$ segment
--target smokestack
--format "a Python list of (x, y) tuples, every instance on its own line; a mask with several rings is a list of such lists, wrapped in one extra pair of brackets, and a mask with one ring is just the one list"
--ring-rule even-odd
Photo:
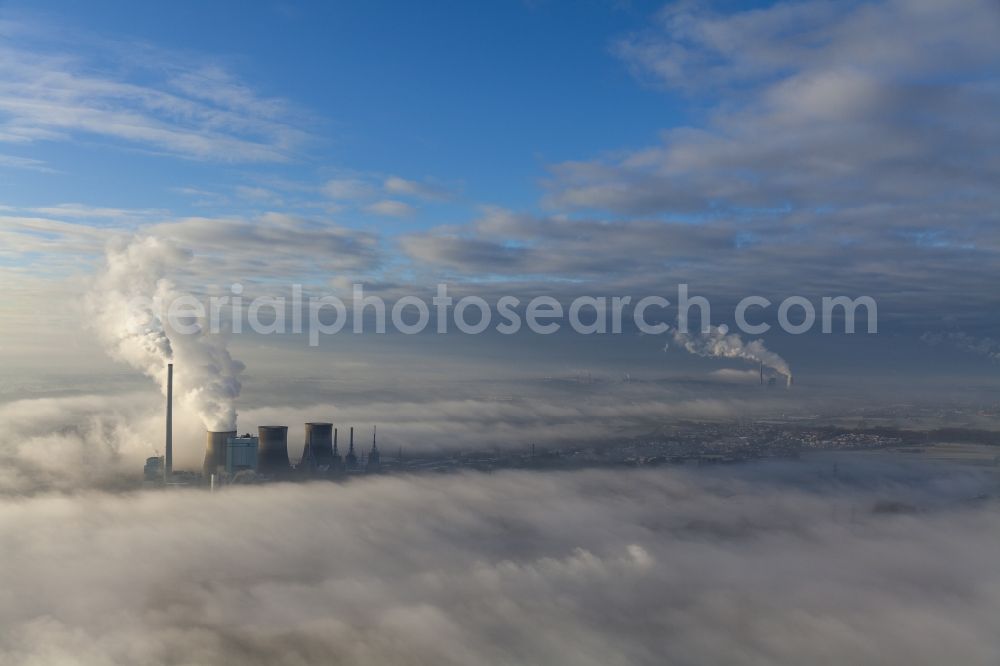
[(760, 363), (760, 385), (764, 386), (764, 367), (763, 363)]
[(203, 475), (208, 476), (214, 474), (219, 467), (225, 467), (226, 461), (226, 450), (228, 439), (237, 436), (237, 431), (208, 431), (206, 434), (206, 443), (205, 456), (203, 464)]
[(380, 470), (380, 460), (381, 458), (380, 453), (377, 448), (376, 439), (376, 432), (377, 426), (373, 426), (373, 436), (372, 447), (368, 457), (366, 468), (366, 472), (376, 472)]
[(164, 480), (164, 482), (168, 482), (171, 478), (172, 474), (172, 392), (173, 364), (168, 362), (167, 369), (167, 391), (166, 414), (165, 439)]
[(358, 465), (358, 460), (354, 450), (354, 443), (353, 441), (354, 429), (352, 426), (350, 429), (349, 449), (345, 459), (345, 463), (348, 468), (354, 468)]
[(319, 466), (330, 466), (333, 460), (332, 429), (332, 424), (325, 422), (311, 422), (305, 424), (305, 444), (314, 463)]
[(259, 426), (258, 433), (258, 472), (266, 474), (281, 474), (289, 471), (289, 461), (287, 449), (287, 426), (271, 426)]
[(338, 464), (340, 461), (338, 446), (338, 429), (334, 427), (333, 434), (333, 460), (335, 464)]
[(790, 388), (793, 384), (793, 380), (792, 375), (788, 374), (790, 375), (786, 375), (786, 388)]

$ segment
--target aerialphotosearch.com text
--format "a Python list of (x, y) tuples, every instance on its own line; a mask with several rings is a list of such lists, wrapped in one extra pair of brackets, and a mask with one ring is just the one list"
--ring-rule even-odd
[[(318, 346), (321, 337), (343, 332), (384, 334), (391, 328), (402, 334), (413, 335), (425, 332), (433, 321), (432, 331), (443, 335), (453, 330), (474, 336), (490, 329), (510, 336), (525, 328), (538, 335), (551, 335), (566, 325), (579, 335), (620, 334), (631, 325), (640, 333), (652, 335), (665, 334), (675, 322), (679, 332), (689, 333), (689, 321), (698, 318), (700, 332), (729, 332), (725, 325), (711, 329), (712, 307), (707, 297), (689, 294), (688, 284), (678, 284), (674, 301), (659, 295), (633, 296), (579, 296), (566, 303), (551, 296), (537, 296), (527, 300), (506, 294), (490, 302), (479, 296), (467, 295), (457, 299), (449, 294), (448, 284), (438, 284), (436, 294), (429, 299), (407, 294), (389, 302), (377, 295), (364, 294), (364, 284), (353, 284), (349, 305), (336, 295), (304, 296), (301, 285), (292, 285), (291, 296), (259, 296), (251, 300), (244, 297), (242, 284), (234, 283), (227, 294), (206, 297), (207, 303), (188, 293), (163, 302), (155, 297), (147, 304), (157, 318), (179, 334), (242, 332), (245, 326), (259, 335), (307, 333), (310, 346)], [(780, 330), (797, 335), (814, 330), (818, 319), (823, 333), (839, 332), (855, 333), (857, 315), (862, 314), (868, 334), (877, 333), (877, 304), (871, 296), (850, 297), (842, 295), (818, 298), (819, 309), (810, 298), (789, 296), (776, 305), (763, 296), (747, 296), (738, 301), (732, 316), (738, 330), (749, 335), (761, 335), (773, 327), (764, 320), (775, 316)]]

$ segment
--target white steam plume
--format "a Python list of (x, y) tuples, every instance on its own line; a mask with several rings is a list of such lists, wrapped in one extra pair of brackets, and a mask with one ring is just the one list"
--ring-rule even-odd
[(235, 401), (241, 389), (239, 377), (245, 366), (229, 354), (222, 336), (206, 334), (201, 327), (193, 334), (180, 334), (165, 327), (162, 314), (173, 300), (182, 296), (165, 276), (169, 268), (185, 261), (190, 254), (170, 243), (153, 237), (141, 237), (126, 241), (115, 241), (107, 248), (105, 265), (96, 278), (86, 302), (93, 325), (111, 357), (127, 363), (153, 379), (166, 391), (166, 363), (176, 362), (175, 392), (181, 404), (195, 411), (209, 430), (234, 430), (236, 426)]
[(766, 348), (760, 338), (747, 343), (736, 333), (729, 333), (726, 326), (709, 326), (708, 331), (695, 336), (676, 328), (673, 329), (673, 341), (683, 347), (687, 352), (705, 357), (745, 359), (759, 364), (785, 376), (790, 384), (793, 375), (788, 364), (782, 357)]

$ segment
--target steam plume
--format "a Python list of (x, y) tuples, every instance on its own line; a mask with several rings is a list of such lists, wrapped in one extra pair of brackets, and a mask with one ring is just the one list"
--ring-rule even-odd
[(208, 430), (234, 430), (236, 422), (235, 400), (241, 389), (239, 375), (245, 366), (229, 354), (224, 338), (206, 334), (199, 324), (193, 334), (181, 334), (170, 330), (165, 324), (162, 314), (173, 300), (182, 295), (165, 276), (170, 268), (186, 261), (190, 254), (170, 243), (151, 237), (143, 237), (125, 241), (114, 241), (107, 249), (104, 266), (98, 275), (86, 301), (93, 325), (110, 356), (139, 370), (157, 382), (165, 394), (166, 363), (173, 360), (178, 366), (175, 391), (181, 404), (195, 410)]
[(695, 336), (674, 328), (673, 333), (673, 341), (684, 348), (687, 352), (705, 357), (730, 358), (737, 358), (755, 362), (785, 376), (788, 383), (791, 384), (792, 376), (790, 368), (785, 360), (777, 354), (767, 349), (760, 338), (747, 343), (736, 333), (729, 333), (726, 326), (710, 327), (708, 331)]

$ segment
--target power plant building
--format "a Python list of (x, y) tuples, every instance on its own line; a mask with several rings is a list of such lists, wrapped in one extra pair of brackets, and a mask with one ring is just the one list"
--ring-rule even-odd
[(258, 437), (247, 434), (241, 437), (232, 437), (227, 440), (225, 470), (229, 475), (244, 470), (257, 470)]
[(162, 480), (165, 461), (164, 456), (156, 456), (147, 458), (143, 469), (144, 473), (144, 477), (146, 481), (154, 482)]
[[(381, 457), (373, 430), (371, 450), (365, 459), (356, 450), (354, 444), (354, 427), (349, 428), (349, 439), (346, 455), (342, 456), (338, 446), (338, 430), (329, 422), (316, 421), (304, 423), (305, 439), (302, 458), (297, 466), (292, 464), (288, 452), (288, 425), (261, 425), (256, 436), (248, 433), (239, 436), (236, 430), (206, 431), (202, 475), (204, 481), (210, 480), (213, 485), (227, 480), (254, 478), (239, 473), (255, 471), (264, 478), (294, 479), (302, 475), (295, 473), (296, 467), (309, 477), (317, 475), (335, 478), (347, 472), (352, 474), (379, 471), (381, 464)], [(167, 383), (165, 437), (165, 455), (146, 458), (143, 475), (147, 482), (164, 482), (168, 485), (179, 485), (170, 481), (179, 475), (196, 476), (189, 472), (172, 473), (173, 436), (173, 363), (167, 365)]]

